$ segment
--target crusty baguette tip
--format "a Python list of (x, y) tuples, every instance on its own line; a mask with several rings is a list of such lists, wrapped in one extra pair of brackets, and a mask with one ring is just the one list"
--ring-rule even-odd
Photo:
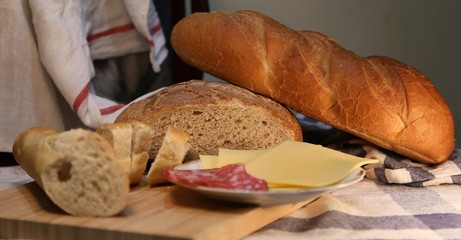
[(116, 215), (126, 207), (129, 191), (128, 176), (123, 170), (120, 164), (116, 161), (114, 151), (108, 142), (98, 134), (88, 130), (80, 129), (75, 129), (59, 133), (52, 129), (45, 127), (34, 127), (23, 132), (17, 137), (13, 146), (13, 153), (15, 158), (20, 165), (36, 182), (45, 192), (50, 199), (60, 208), (71, 215), (104, 217)]

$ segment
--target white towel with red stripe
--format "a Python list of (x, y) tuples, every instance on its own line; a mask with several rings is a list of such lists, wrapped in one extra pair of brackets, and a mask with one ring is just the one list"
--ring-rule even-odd
[(61, 93), (82, 121), (89, 127), (96, 127), (103, 123), (112, 121), (123, 106), (111, 100), (97, 96), (92, 88), (90, 80), (95, 76), (93, 60), (120, 56), (131, 53), (150, 51), (150, 60), (155, 72), (160, 71), (160, 65), (168, 54), (165, 44), (165, 39), (157, 12), (151, 0), (100, 0), (96, 1), (88, 0), (36, 0), (30, 1), (30, 5), (40, 56), (40, 60)]

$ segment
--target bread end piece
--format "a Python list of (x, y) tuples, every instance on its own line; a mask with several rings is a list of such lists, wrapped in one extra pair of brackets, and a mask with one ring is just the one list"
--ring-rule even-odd
[(161, 146), (155, 159), (147, 175), (147, 183), (150, 185), (154, 185), (159, 184), (167, 182), (166, 181), (162, 173), (167, 169), (174, 167), (182, 163), (190, 147), (189, 140), (189, 135), (181, 129), (175, 127), (169, 126), (167, 130)]
[(26, 172), (33, 177), (55, 204), (70, 215), (104, 217), (116, 215), (124, 209), (127, 203), (129, 190), (128, 177), (116, 160), (113, 148), (104, 138), (94, 132), (82, 129), (76, 129), (60, 133), (42, 127), (30, 129), (19, 136), (13, 146), (15, 157)]

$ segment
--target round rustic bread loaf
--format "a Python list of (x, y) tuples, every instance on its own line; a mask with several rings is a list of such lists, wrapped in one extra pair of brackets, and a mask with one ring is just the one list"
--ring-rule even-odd
[(185, 160), (197, 159), (200, 154), (217, 154), (220, 147), (231, 149), (264, 149), (272, 147), (287, 140), (302, 141), (302, 130), (295, 116), (285, 107), (270, 99), (253, 93), (245, 89), (230, 84), (200, 80), (193, 80), (170, 86), (148, 98), (134, 103), (125, 109), (116, 119), (115, 123), (139, 121), (151, 126), (154, 130), (154, 139), (149, 158), (154, 159), (160, 147), (165, 133), (169, 125), (183, 130), (189, 134), (191, 147)]

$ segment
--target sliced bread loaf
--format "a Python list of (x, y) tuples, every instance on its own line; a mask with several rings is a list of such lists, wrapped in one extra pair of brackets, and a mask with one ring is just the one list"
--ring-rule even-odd
[(164, 89), (151, 97), (134, 103), (125, 109), (116, 119), (114, 123), (126, 123), (139, 121), (152, 127), (154, 131), (154, 138), (149, 158), (154, 159), (160, 149), (167, 127), (172, 126), (181, 129), (189, 134), (191, 147), (185, 160), (198, 159), (199, 154), (217, 154), (220, 147), (231, 149), (265, 149), (279, 144), (287, 140), (302, 141), (302, 132), (299, 123), (294, 115), (282, 105), (268, 98), (253, 93), (245, 89), (230, 84), (199, 80), (192, 80), (170, 86)]

